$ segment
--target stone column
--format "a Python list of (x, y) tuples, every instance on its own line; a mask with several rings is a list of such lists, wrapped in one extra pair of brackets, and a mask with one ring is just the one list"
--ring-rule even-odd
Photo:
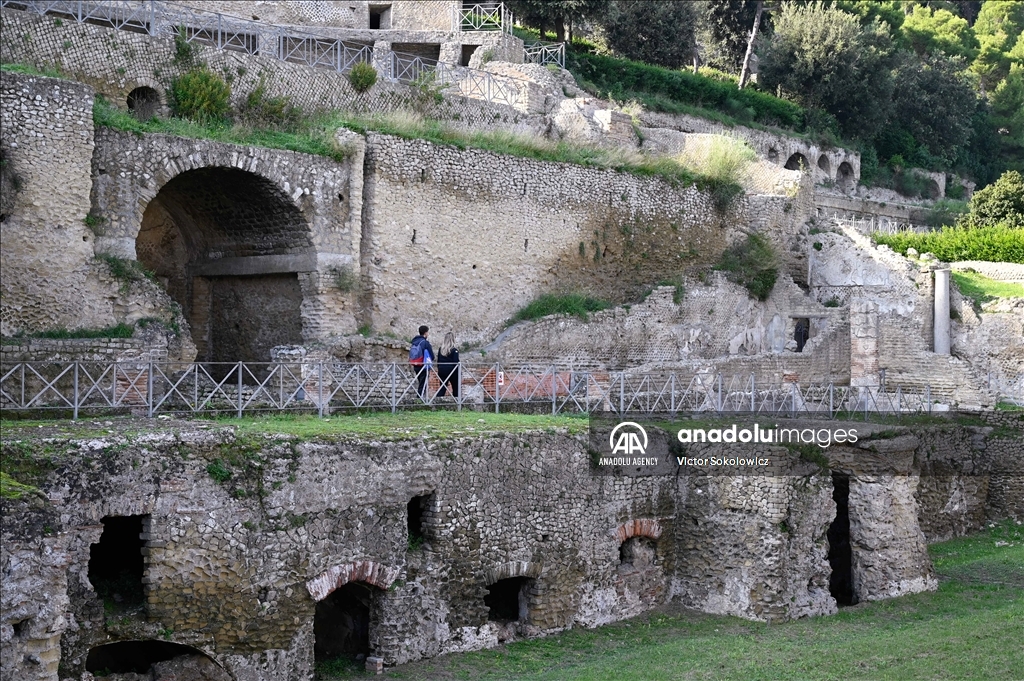
[(875, 387), (879, 385), (879, 359), (878, 352), (879, 330), (877, 305), (873, 302), (856, 299), (850, 302), (851, 366), (851, 387)]
[(933, 317), (934, 341), (934, 350), (935, 354), (950, 355), (950, 308), (949, 291), (950, 269), (936, 269), (934, 273), (934, 313)]

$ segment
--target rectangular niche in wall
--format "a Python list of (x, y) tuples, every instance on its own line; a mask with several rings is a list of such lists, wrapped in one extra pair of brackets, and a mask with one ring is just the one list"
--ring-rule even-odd
[(488, 620), (503, 623), (519, 621), (523, 622), (527, 621), (529, 610), (529, 596), (534, 580), (526, 577), (513, 577), (500, 580), (487, 587), (488, 593), (484, 600), (488, 610)]
[(88, 572), (88, 578), (98, 596), (111, 608), (121, 610), (142, 609), (146, 603), (143, 582), (145, 567), (143, 532), (148, 528), (149, 515), (129, 516), (109, 516), (102, 519), (103, 529), (99, 542), (91, 545)]
[(407, 518), (408, 546), (410, 550), (418, 549), (426, 542), (430, 540), (432, 535), (430, 514), (434, 507), (436, 495), (433, 493), (412, 497), (407, 505)]
[(389, 4), (385, 5), (369, 5), (369, 28), (373, 30), (387, 29), (391, 29), (391, 16), (392, 6)]

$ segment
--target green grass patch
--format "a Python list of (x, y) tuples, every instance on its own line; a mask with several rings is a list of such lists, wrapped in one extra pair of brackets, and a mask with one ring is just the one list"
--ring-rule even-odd
[[(732, 617), (706, 615), (670, 607), (634, 619), (594, 629), (580, 629), (478, 652), (445, 656), (388, 669), (384, 677), (389, 679), (562, 681), (609, 681), (621, 679), (668, 680), (680, 679), (788, 680), (888, 679), (903, 681), (934, 679), (1017, 679), (1024, 664), (1024, 589), (1002, 579), (986, 582), (946, 577), (938, 591), (844, 608), (835, 616), (810, 618), (778, 624), (755, 623)], [(991, 570), (993, 565), (1006, 565), (1019, 573), (1024, 565), (1024, 551), (1019, 526), (1003, 524), (974, 537), (933, 545), (930, 550), (940, 575), (954, 569)], [(318, 666), (317, 679), (360, 678), (366, 673), (340, 664), (333, 667)]]
[(997, 281), (984, 276), (972, 270), (951, 272), (951, 277), (962, 294), (973, 301), (977, 306), (995, 299), (1017, 297), (1024, 298), (1024, 285), (1010, 282)]
[(951, 262), (974, 260), (1024, 264), (1024, 229), (1002, 225), (975, 227), (950, 226), (936, 231), (921, 233), (875, 234), (871, 237), (876, 243), (890, 246), (894, 250), (906, 256), (907, 248), (914, 248), (920, 253), (932, 253), (942, 261)]
[(585, 321), (589, 318), (589, 313), (606, 309), (612, 306), (606, 301), (594, 298), (578, 293), (568, 294), (543, 294), (516, 312), (512, 319), (512, 323), (521, 321), (538, 319), (549, 315), (558, 314), (573, 316)]
[(40, 69), (32, 65), (12, 63), (0, 64), (0, 70), (20, 74), (55, 78), (68, 79), (68, 76), (56, 67), (47, 65), (44, 69)]
[(28, 485), (22, 484), (9, 475), (5, 471), (0, 471), (0, 498), (17, 500), (22, 498), (27, 495), (35, 494), (39, 492), (38, 488)]
[(102, 328), (62, 329), (55, 329), (12, 336), (13, 340), (36, 338), (45, 339), (87, 339), (110, 338), (132, 338), (134, 331), (134, 326), (122, 323), (110, 327)]
[(768, 298), (776, 282), (778, 275), (776, 255), (769, 241), (761, 234), (749, 234), (745, 240), (729, 248), (725, 251), (714, 269), (724, 272), (728, 280), (744, 286), (752, 296), (762, 301)]

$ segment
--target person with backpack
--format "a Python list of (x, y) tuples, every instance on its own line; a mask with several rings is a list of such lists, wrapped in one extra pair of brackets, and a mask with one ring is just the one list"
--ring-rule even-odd
[(459, 398), (459, 352), (455, 344), (455, 338), (453, 332), (447, 332), (439, 348), (437, 359), (437, 371), (439, 380), (441, 384), (437, 397), (444, 397), (449, 386), (452, 397)]
[(420, 397), (424, 399), (427, 380), (433, 362), (434, 352), (430, 343), (427, 339), (429, 331), (428, 325), (421, 325), (418, 330), (419, 334), (412, 339), (409, 354), (409, 362), (416, 374), (417, 382), (417, 391)]

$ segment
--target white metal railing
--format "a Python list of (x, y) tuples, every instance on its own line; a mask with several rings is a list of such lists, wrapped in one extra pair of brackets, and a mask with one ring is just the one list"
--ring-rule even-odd
[(452, 3), (452, 30), (457, 32), (474, 31), (498, 31), (511, 34), (513, 21), (511, 15), (506, 9), (502, 2), (485, 2), (469, 6), (459, 3)]
[[(257, 22), (158, 0), (0, 0), (0, 7), (55, 17), (59, 19), (91, 24), (167, 38), (181, 36), (186, 42), (205, 44), (216, 48), (272, 57), (279, 60), (346, 73), (358, 62), (372, 63), (388, 81), (409, 83), (422, 82), (428, 73), (437, 72), (436, 82), (443, 86), (456, 85), (462, 95), (514, 107), (520, 100), (521, 85), (512, 78), (496, 76), (488, 72), (466, 67), (455, 67), (413, 55), (392, 52), (387, 59), (373, 61), (373, 46), (299, 31), (293, 28)], [(462, 9), (475, 21), (484, 22), (484, 17), (497, 18), (503, 31), (511, 27), (510, 17), (501, 3), (493, 6), (479, 5)]]
[(77, 418), (82, 411), (126, 410), (151, 416), (161, 413), (228, 413), (240, 416), (248, 412), (287, 411), (314, 411), (321, 414), (356, 409), (397, 411), (426, 404), (450, 409), (519, 410), (526, 408), (552, 413), (659, 413), (704, 412), (782, 415), (817, 415), (832, 418), (879, 413), (887, 414), (930, 413), (942, 400), (928, 387), (915, 391), (882, 387), (859, 388), (832, 384), (758, 383), (753, 375), (726, 377), (720, 374), (681, 375), (674, 372), (633, 373), (584, 370), (553, 366), (459, 365), (452, 373), (436, 366), (422, 373), (407, 363), (355, 364), (327, 361), (205, 363), (182, 363), (135, 360), (118, 362), (24, 362), (0, 364), (0, 411), (60, 410)]
[(553, 43), (537, 41), (532, 43), (524, 45), (524, 59), (526, 63), (531, 63), (543, 65), (552, 64), (556, 64), (561, 68), (565, 68), (565, 43)]
[(899, 221), (898, 219), (881, 216), (874, 216), (870, 218), (841, 217), (837, 214), (833, 214), (832, 220), (838, 227), (847, 227), (855, 230), (864, 235), (869, 235), (877, 233), (892, 234), (906, 232), (924, 233), (925, 232), (934, 231), (934, 227)]

